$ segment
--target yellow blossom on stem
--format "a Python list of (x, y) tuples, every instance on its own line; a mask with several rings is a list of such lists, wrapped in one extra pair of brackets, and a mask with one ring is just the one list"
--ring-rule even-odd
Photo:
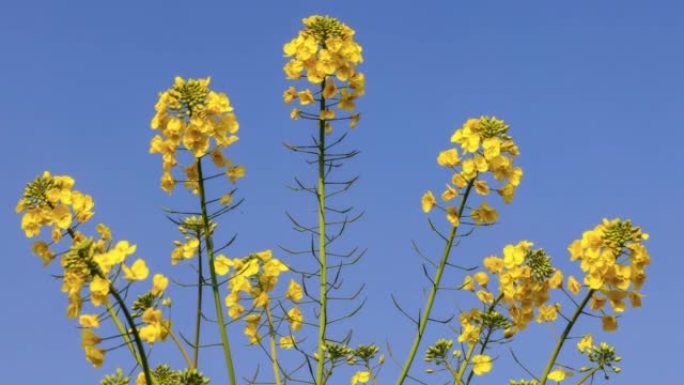
[(421, 207), (424, 213), (429, 213), (436, 204), (437, 202), (432, 192), (430, 191), (426, 191), (422, 197), (421, 202)]
[(548, 378), (548, 379), (559, 383), (565, 380), (565, 379), (573, 374), (572, 372), (566, 371), (561, 368), (557, 368), (549, 373)]
[(474, 374), (478, 376), (488, 373), (493, 368), (492, 360), (490, 356), (481, 354), (478, 354), (472, 357), (472, 369)]
[(125, 279), (133, 281), (145, 280), (149, 274), (149, 270), (146, 263), (143, 259), (137, 259), (131, 266), (130, 268), (123, 264), (122, 267), (124, 274)]
[(303, 289), (301, 285), (297, 282), (295, 280), (291, 279), (289, 282), (288, 288), (286, 294), (286, 298), (287, 298), (294, 302), (299, 302), (303, 297)]
[(367, 371), (357, 371), (352, 377), (350, 381), (351, 385), (355, 385), (359, 383), (367, 383), (370, 379), (370, 373)]

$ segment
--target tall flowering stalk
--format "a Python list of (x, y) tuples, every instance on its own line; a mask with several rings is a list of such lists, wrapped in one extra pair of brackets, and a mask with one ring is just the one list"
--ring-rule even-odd
[[(424, 212), (429, 213), (435, 208), (439, 208), (445, 215), (450, 227), (448, 236), (442, 235), (430, 220), (430, 226), (446, 242), (437, 266), (428, 297), (419, 319), (415, 321), (417, 329), (409, 351), (397, 380), (397, 385), (403, 384), (409, 374), (431, 316), (432, 310), (459, 229), (466, 225), (486, 225), (495, 223), (498, 218), (498, 212), (483, 200), (477, 208), (469, 209), (468, 201), (473, 191), (478, 195), (487, 196), (492, 190), (491, 183), (501, 184), (496, 190), (506, 203), (510, 203), (522, 176), (522, 169), (514, 166), (513, 161), (519, 154), (518, 148), (508, 133), (509, 127), (505, 122), (496, 118), (483, 116), (477, 119), (470, 119), (452, 135), (451, 142), (460, 147), (461, 152), (455, 147), (440, 152), (436, 163), (452, 172), (450, 181), (441, 195), (441, 199), (444, 204), (439, 204), (433, 193), (429, 190), (422, 196), (421, 205)], [(453, 201), (459, 202), (452, 206)]]
[[(299, 189), (314, 193), (317, 200), (318, 226), (307, 229), (295, 222), (297, 230), (310, 232), (318, 237), (314, 252), (319, 266), (318, 298), (314, 300), (320, 305), (319, 310), (316, 362), (314, 381), (317, 385), (325, 384), (328, 377), (325, 372), (326, 348), (328, 344), (329, 306), (329, 290), (336, 285), (329, 282), (329, 244), (337, 237), (330, 234), (330, 211), (334, 211), (326, 199), (339, 192), (327, 191), (330, 185), (343, 186), (342, 191), (347, 189), (356, 181), (332, 182), (329, 178), (330, 171), (340, 166), (340, 162), (355, 156), (356, 152), (334, 153), (329, 150), (344, 140), (344, 135), (331, 143), (326, 143), (326, 136), (333, 134), (333, 124), (338, 121), (349, 121), (350, 127), (356, 127), (360, 114), (354, 112), (356, 99), (365, 93), (365, 76), (355, 68), (362, 60), (362, 48), (354, 39), (355, 32), (345, 24), (332, 17), (315, 15), (303, 19), (304, 29), (293, 39), (284, 45), (285, 56), (291, 58), (283, 68), (289, 80), (305, 79), (307, 83), (313, 84), (313, 89), (290, 87), (283, 93), (284, 101), (289, 104), (296, 100), (300, 106), (291, 110), (290, 118), (316, 121), (318, 130), (312, 146), (288, 146), (294, 151), (314, 155), (317, 168), (317, 182), (315, 187), (307, 187), (298, 182)], [(345, 218), (339, 235), (350, 220)], [(337, 213), (347, 212), (338, 209)]]
[[(161, 188), (171, 194), (177, 181), (171, 172), (177, 167), (183, 167), (184, 178), (183, 185), (199, 198), (199, 218), (194, 218), (196, 238), (186, 238), (187, 244), (179, 244), (181, 252), (175, 252), (173, 256), (174, 260), (192, 258), (196, 253), (201, 257), (202, 244), (206, 252), (210, 278), (209, 285), (212, 293), (221, 341), (230, 384), (236, 385), (236, 374), (219, 291), (219, 284), (215, 267), (216, 253), (213, 236), (216, 226), (214, 219), (236, 207), (231, 204), (233, 191), (226, 192), (218, 198), (211, 200), (207, 199), (206, 182), (224, 173), (231, 183), (244, 176), (244, 166), (236, 165), (224, 155), (224, 150), (239, 139), (235, 134), (240, 128), (227, 95), (209, 90), (210, 78), (185, 80), (177, 76), (173, 87), (161, 93), (155, 109), (156, 113), (151, 123), (152, 129), (159, 129), (160, 133), (151, 140), (150, 153), (161, 153), (163, 161), (163, 174), (161, 180)], [(198, 288), (197, 311), (194, 346), (194, 366), (198, 365), (202, 296), (202, 287), (204, 283), (201, 266), (198, 270)], [(221, 169), (221, 173), (213, 175), (206, 175), (204, 160), (207, 154), (215, 167)], [(178, 165), (177, 152), (181, 147), (192, 155), (187, 165)], [(209, 204), (219, 204), (219, 208), (210, 213)], [(188, 228), (188, 221), (193, 222), (193, 218), (187, 219), (182, 222)], [(198, 267), (203, 263), (200, 258)]]
[[(136, 300), (129, 309), (124, 297), (131, 283), (148, 279), (149, 270), (144, 259), (138, 258), (130, 266), (126, 264), (127, 257), (135, 253), (136, 247), (123, 239), (114, 244), (110, 228), (100, 223), (95, 228), (99, 238), (88, 237), (78, 229), (93, 217), (94, 202), (91, 196), (73, 189), (75, 180), (68, 176), (54, 176), (47, 171), (26, 186), (25, 191), (15, 210), (22, 215), (22, 227), (27, 237), (32, 238), (40, 235), (42, 228), (52, 227), (50, 241), (40, 240), (33, 242), (32, 250), (42, 261), (47, 268), (54, 258), (60, 256), (62, 291), (68, 294), (68, 303), (66, 314), (69, 319), (78, 317), (82, 332), (82, 344), (87, 360), (96, 368), (103, 364), (106, 350), (97, 346), (105, 340), (92, 331), (101, 327), (101, 321), (111, 318), (123, 340), (142, 369), (141, 377), (149, 384), (153, 384), (151, 371), (142, 341), (152, 344), (156, 341), (166, 339), (171, 330), (170, 320), (164, 320), (159, 307), (169, 279), (160, 274), (154, 275), (152, 288)], [(83, 313), (83, 306), (86, 301), (94, 308), (105, 306), (107, 316)], [(54, 250), (66, 234), (71, 238), (71, 243), (66, 250), (59, 252)], [(125, 288), (117, 287), (122, 274)], [(90, 294), (84, 299), (82, 292), (87, 287)], [(125, 326), (119, 317), (117, 309), (124, 315)], [(141, 319), (144, 326), (139, 325)]]
[[(572, 262), (579, 259), (581, 270), (586, 274), (581, 285), (572, 275), (568, 279), (568, 290), (574, 295), (579, 295), (583, 287), (587, 292), (577, 306), (558, 339), (539, 381), (539, 385), (545, 385), (548, 379), (555, 380), (565, 376), (564, 370), (554, 369), (559, 355), (573, 328), (588, 305), (591, 311), (602, 313), (602, 328), (606, 331), (615, 331), (618, 326), (616, 314), (624, 313), (627, 299), (635, 309), (641, 306), (642, 295), (640, 291), (646, 277), (645, 269), (650, 263), (651, 258), (643, 242), (649, 236), (629, 221), (617, 219), (610, 220), (604, 219), (601, 224), (583, 234), (582, 238), (574, 241), (568, 248)], [(578, 350), (598, 365), (589, 370), (582, 383), (597, 371), (609, 369), (615, 361), (614, 350), (604, 343), (598, 347), (594, 346), (590, 334), (583, 338), (583, 344), (578, 345)], [(612, 311), (605, 309), (606, 302), (610, 304)]]

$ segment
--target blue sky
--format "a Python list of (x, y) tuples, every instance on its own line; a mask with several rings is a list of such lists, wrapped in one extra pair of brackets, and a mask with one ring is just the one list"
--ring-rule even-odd
[[(566, 245), (605, 217), (630, 218), (652, 235), (648, 245), (653, 258), (642, 309), (625, 313), (618, 333), (604, 336), (624, 357), (624, 372), (613, 381), (620, 384), (675, 383), (679, 370), (684, 316), (680, 250), (684, 164), (681, 157), (682, 130), (680, 112), (684, 102), (683, 5), (674, 1), (582, 1), (564, 2), (532, 1), (428, 1), (346, 1), (198, 2), (160, 1), (103, 3), (79, 1), (67, 2), (4, 1), (0, 18), (0, 70), (3, 75), (0, 97), (0, 132), (7, 146), (0, 156), (6, 175), (0, 195), (1, 230), (5, 264), (0, 273), (0, 295), (2, 299), (0, 370), (8, 383), (94, 384), (125, 355), (111, 354), (104, 370), (93, 370), (84, 360), (75, 323), (63, 317), (66, 300), (30, 251), (13, 209), (25, 183), (44, 170), (75, 176), (78, 188), (95, 196), (97, 219), (110, 225), (117, 237), (131, 240), (156, 271), (187, 276), (187, 268), (169, 266), (169, 253), (177, 232), (164, 218), (160, 207), (191, 205), (193, 201), (180, 194), (169, 197), (158, 188), (161, 161), (147, 153), (156, 93), (169, 87), (174, 76), (197, 77), (212, 76), (214, 89), (229, 93), (241, 125), (240, 142), (231, 149), (233, 158), (247, 167), (248, 176), (239, 185), (245, 204), (225, 221), (226, 231), (240, 233), (231, 255), (307, 242), (288, 227), (285, 210), (313, 217), (314, 202), (285, 188), (294, 176), (314, 172), (281, 144), (306, 140), (312, 128), (290, 120), (280, 94), (289, 85), (283, 74), (282, 44), (295, 35), (302, 17), (315, 13), (335, 15), (354, 28), (364, 49), (367, 94), (358, 104), (364, 118), (347, 143), (363, 152), (348, 168), (362, 178), (348, 196), (367, 216), (348, 233), (348, 243), (368, 247), (367, 258), (348, 272), (350, 286), (365, 281), (368, 304), (362, 314), (336, 331), (353, 328), (355, 342), (390, 343), (398, 359), (404, 358), (413, 330), (393, 308), (389, 294), (395, 294), (408, 307), (417, 310), (427, 283), (420, 273), (420, 259), (411, 250), (412, 239), (433, 255), (439, 251), (439, 241), (431, 235), (419, 206), (420, 195), (427, 189), (439, 190), (448, 177), (434, 163), (437, 152), (448, 147), (450, 134), (468, 117), (488, 114), (505, 118), (520, 146), (525, 176), (513, 205), (500, 207), (500, 224), (471, 236), (455, 253), (456, 260), (468, 266), (520, 239), (529, 239), (552, 254), (561, 266), (577, 272), (567, 259)], [(512, 346), (537, 373), (559, 326), (535, 325)], [(498, 350), (495, 370), (480, 383), (499, 383), (524, 376), (504, 347)], [(254, 370), (255, 349), (246, 347), (240, 329), (232, 328), (243, 376)], [(218, 384), (225, 381), (218, 351), (207, 353), (204, 371)], [(155, 348), (154, 361), (180, 362), (169, 344)], [(445, 293), (438, 314), (454, 312), (463, 298)], [(399, 369), (389, 359), (380, 382), (391, 383)], [(427, 339), (454, 335), (448, 329), (435, 327)], [(189, 302), (191, 293), (173, 290), (176, 303)], [(585, 319), (582, 328), (599, 334), (595, 320)], [(454, 284), (462, 280), (461, 272), (446, 278)], [(566, 362), (577, 363), (571, 352)]]

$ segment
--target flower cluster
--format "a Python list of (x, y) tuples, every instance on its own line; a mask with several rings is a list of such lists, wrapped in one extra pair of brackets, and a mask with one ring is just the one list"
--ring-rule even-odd
[[(590, 309), (596, 311), (603, 310), (608, 301), (614, 313), (623, 313), (626, 308), (625, 299), (629, 299), (632, 307), (640, 307), (642, 295), (639, 291), (646, 278), (645, 269), (650, 263), (651, 258), (643, 242), (648, 239), (648, 235), (629, 221), (605, 219), (593, 229), (584, 232), (581, 239), (575, 240), (568, 248), (572, 261), (579, 260), (581, 269), (585, 274), (582, 282), (591, 292)], [(609, 331), (617, 329), (617, 320), (614, 314), (603, 314), (603, 329)], [(573, 277), (569, 277), (567, 282), (569, 290), (574, 294), (578, 294), (582, 285)]]
[[(331, 120), (350, 120), (350, 127), (355, 127), (358, 123), (361, 114), (354, 112), (356, 99), (365, 94), (365, 79), (364, 74), (356, 70), (356, 66), (362, 62), (362, 48), (354, 39), (355, 31), (334, 17), (314, 15), (303, 19), (304, 29), (299, 32), (297, 37), (285, 44), (283, 48), (285, 56), (292, 59), (283, 67), (288, 79), (299, 79), (303, 77), (320, 87), (317, 91), (307, 88), (297, 89), (292, 85), (283, 94), (284, 101), (288, 104), (298, 99), (300, 106), (292, 109), (290, 116), (293, 120), (300, 118), (323, 121), (327, 133), (332, 132)], [(319, 109), (314, 113), (304, 111), (300, 107), (315, 105)], [(347, 116), (338, 116), (342, 111), (347, 112)]]
[(177, 76), (173, 87), (161, 93), (155, 107), (156, 113), (151, 122), (151, 128), (160, 130), (160, 135), (155, 135), (150, 144), (150, 153), (158, 153), (162, 155), (163, 163), (163, 174), (161, 180), (161, 187), (164, 191), (172, 192), (177, 181), (172, 175), (173, 168), (178, 166), (177, 151), (181, 145), (194, 156), (191, 163), (183, 167), (185, 178), (184, 185), (195, 194), (198, 189), (199, 173), (195, 160), (209, 154), (212, 161), (218, 168), (224, 169), (232, 184), (245, 173), (244, 166), (234, 165), (232, 161), (224, 156), (223, 149), (236, 142), (238, 138), (235, 134), (240, 128), (227, 95), (209, 89), (210, 78), (186, 80)]
[[(330, 371), (339, 366), (346, 363), (349, 367), (360, 366), (362, 370), (355, 370), (350, 380), (350, 384), (354, 385), (371, 381), (375, 383), (374, 373), (384, 364), (384, 355), (380, 354), (375, 364), (372, 362), (380, 351), (379, 347), (375, 344), (361, 345), (354, 349), (345, 343), (339, 343), (325, 342), (324, 349), (325, 360), (331, 364)], [(320, 359), (316, 351), (313, 356), (316, 360)]]
[[(515, 245), (506, 245), (503, 250), (503, 259), (493, 255), (483, 260), (484, 267), (492, 274), (498, 275), (498, 295), (496, 299), (494, 295), (488, 288), (490, 278), (486, 271), (480, 271), (471, 276), (465, 276), (463, 288), (475, 292), (479, 300), (485, 304), (495, 304), (499, 300), (507, 309), (512, 323), (510, 328), (506, 328), (505, 334), (509, 336), (520, 330), (524, 329), (536, 316), (536, 322), (551, 322), (556, 320), (561, 303), (546, 305), (550, 295), (550, 289), (559, 288), (562, 284), (563, 276), (561, 271), (552, 266), (549, 256), (541, 249), (532, 249), (533, 243), (526, 241), (522, 241)], [(478, 325), (473, 325), (470, 320), (464, 328), (464, 333), (476, 329)], [(476, 291), (476, 284), (480, 289)]]
[[(22, 214), (21, 227), (27, 237), (32, 238), (39, 235), (43, 227), (52, 226), (51, 238), (53, 242), (58, 242), (69, 228), (88, 221), (94, 214), (92, 210), (94, 206), (93, 197), (73, 189), (74, 179), (69, 176), (52, 175), (46, 170), (42, 175), (26, 186), (24, 193), (16, 207), (16, 212)], [(43, 242), (38, 242), (32, 247), (46, 266), (54, 257), (47, 249), (47, 245)]]
[[(598, 346), (594, 345), (592, 335), (587, 333), (577, 344), (577, 348), (579, 352), (586, 356), (595, 369), (603, 371), (607, 378), (608, 375), (607, 370), (617, 373), (621, 373), (621, 368), (615, 365), (621, 361), (622, 357), (617, 355), (615, 348), (605, 342), (601, 342)], [(590, 368), (584, 367), (579, 370), (585, 372), (591, 370)]]
[[(454, 365), (450, 362), (455, 358), (458, 363), (463, 364), (462, 352), (459, 348), (453, 349), (453, 340), (441, 338), (432, 345), (427, 348), (425, 356), (425, 361), (429, 363), (433, 363), (439, 367), (443, 367), (448, 370), (453, 372)], [(470, 359), (471, 367), (474, 375), (480, 376), (491, 371), (493, 367), (493, 360), (489, 355), (481, 354), (475, 354)], [(433, 373), (434, 369), (427, 369), (427, 373)]]
[[(121, 275), (129, 282), (146, 280), (149, 275), (149, 270), (143, 258), (138, 258), (129, 267), (126, 263), (126, 258), (135, 253), (136, 247), (125, 240), (114, 243), (110, 229), (103, 224), (98, 224), (95, 229), (98, 234), (97, 238), (88, 237), (76, 229), (76, 225), (84, 223), (92, 217), (93, 200), (90, 196), (73, 190), (74, 180), (68, 176), (52, 176), (47, 172), (27, 185), (25, 192), (18, 205), (17, 211), (23, 213), (22, 224), (28, 238), (38, 235), (43, 226), (53, 226), (51, 243), (39, 239), (32, 246), (33, 252), (40, 257), (46, 267), (57, 255), (61, 255), (60, 265), (63, 270), (58, 276), (62, 279), (61, 291), (67, 294), (68, 302), (66, 313), (68, 318), (79, 318), (79, 324), (83, 328), (81, 344), (85, 352), (87, 360), (97, 367), (102, 365), (105, 350), (98, 347), (102, 340), (93, 330), (100, 327), (100, 320), (97, 314), (82, 314), (83, 303), (88, 302), (94, 307), (105, 306), (111, 308), (109, 297), (115, 292), (114, 281)], [(168, 279), (160, 274), (156, 274), (153, 280), (153, 286), (149, 294), (153, 300), (161, 297), (168, 284)], [(66, 232), (72, 239), (72, 243), (67, 250), (57, 253), (51, 249), (62, 237)], [(146, 338), (148, 342), (164, 338), (165, 332), (157, 332), (155, 336)], [(158, 324), (162, 325), (161, 312), (155, 315)], [(89, 292), (85, 299), (82, 292), (86, 287)], [(143, 321), (149, 324), (147, 316), (143, 315)], [(165, 329), (169, 327), (168, 321), (164, 321)]]
[[(245, 313), (244, 318), (247, 324), (244, 332), (252, 344), (256, 343), (260, 340), (259, 327), (262, 322), (262, 313), (267, 312), (268, 317), (271, 307), (272, 293), (278, 282), (280, 274), (290, 269), (279, 260), (273, 257), (271, 250), (266, 250), (241, 258), (230, 259), (222, 255), (218, 255), (213, 263), (217, 275), (222, 276), (229, 275), (228, 285), (229, 293), (224, 300), (230, 317), (235, 320)], [(299, 307), (293, 306), (287, 313), (286, 318), (293, 332), (302, 328), (303, 315)], [(294, 303), (299, 302), (303, 296), (303, 289), (300, 284), (291, 279), (284, 297)], [(294, 344), (293, 336), (289, 335), (280, 338), (280, 345), (284, 348), (291, 348)], [(243, 294), (251, 298), (251, 305), (249, 310), (241, 303)]]
[[(501, 185), (495, 190), (503, 199), (505, 203), (510, 203), (519, 184), (523, 173), (521, 168), (514, 166), (513, 162), (519, 154), (518, 148), (508, 133), (509, 127), (505, 122), (494, 117), (483, 116), (476, 119), (468, 119), (464, 125), (455, 131), (451, 138), (451, 142), (459, 146), (462, 153), (455, 147), (440, 152), (437, 158), (438, 165), (450, 169), (453, 173), (450, 181), (441, 195), (442, 201), (449, 202), (461, 196), (464, 200), (473, 188), (478, 195), (487, 196), (492, 190), (491, 183), (496, 182)], [(498, 212), (484, 200), (477, 208), (470, 210), (470, 218), (477, 224), (492, 224), (498, 220)], [(459, 226), (465, 205), (460, 208), (448, 205), (444, 210), (450, 224), (454, 227)], [(440, 207), (432, 191), (428, 191), (422, 196), (421, 205), (424, 212), (428, 213), (436, 206)]]
[[(199, 250), (201, 237), (205, 234), (203, 219), (199, 216), (191, 216), (183, 219), (183, 220), (178, 227), (179, 231), (184, 235), (184, 242), (176, 240), (174, 242), (175, 247), (171, 254), (171, 261), (172, 265), (176, 265), (179, 261), (190, 259), (197, 255)], [(216, 222), (210, 221), (210, 232), (213, 233), (217, 226)]]

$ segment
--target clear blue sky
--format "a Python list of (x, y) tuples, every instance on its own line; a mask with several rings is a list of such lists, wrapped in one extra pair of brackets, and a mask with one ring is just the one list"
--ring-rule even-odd
[[(335, 15), (353, 27), (364, 48), (368, 95), (358, 102), (364, 117), (348, 142), (363, 152), (350, 166), (361, 176), (360, 185), (348, 195), (368, 215), (348, 233), (349, 241), (369, 248), (368, 257), (349, 274), (350, 283), (367, 282), (368, 305), (353, 323), (355, 341), (385, 344), (387, 338), (401, 360), (414, 330), (391, 306), (391, 292), (410, 308), (417, 309), (426, 283), (409, 241), (416, 240), (433, 255), (440, 245), (430, 234), (418, 202), (424, 189), (439, 189), (447, 178), (434, 163), (437, 152), (447, 147), (450, 133), (470, 116), (493, 114), (508, 120), (522, 150), (523, 182), (513, 205), (501, 208), (501, 223), (470, 238), (455, 252), (459, 262), (470, 265), (519, 239), (530, 239), (553, 255), (561, 266), (568, 267), (566, 245), (605, 216), (630, 217), (652, 235), (648, 245), (654, 260), (644, 290), (644, 307), (623, 316), (618, 333), (605, 336), (624, 357), (624, 372), (613, 381), (622, 384), (676, 384), (680, 376), (684, 318), (681, 250), (684, 185), (681, 112), (684, 105), (684, 6), (678, 1), (429, 1), (333, 1), (209, 2), (167, 1), (121, 2), (4, 0), (0, 14), (0, 132), (5, 144), (0, 156), (4, 177), (0, 198), (3, 267), (0, 271), (0, 369), (4, 383), (94, 384), (123, 356), (111, 355), (104, 370), (93, 370), (84, 360), (75, 323), (63, 317), (66, 300), (30, 251), (13, 210), (25, 182), (46, 169), (75, 176), (78, 188), (95, 196), (97, 220), (110, 224), (116, 236), (138, 243), (138, 254), (149, 259), (154, 269), (175, 275), (188, 268), (170, 268), (169, 255), (176, 232), (159, 208), (191, 203), (181, 195), (170, 198), (158, 188), (161, 160), (148, 154), (149, 127), (157, 92), (168, 87), (175, 75), (194, 77), (212, 76), (214, 88), (229, 93), (241, 124), (240, 141), (233, 149), (233, 158), (247, 166), (248, 177), (240, 183), (240, 194), (248, 200), (224, 227), (240, 234), (231, 254), (306, 242), (289, 228), (284, 210), (313, 215), (313, 202), (286, 189), (294, 173), (308, 172), (300, 158), (284, 150), (282, 143), (305, 140), (311, 128), (289, 120), (281, 95), (288, 84), (283, 75), (282, 44), (296, 34), (303, 16), (318, 13)], [(538, 372), (558, 328), (536, 324), (513, 345), (528, 365)], [(504, 378), (525, 376), (502, 348), (493, 373), (481, 383), (504, 383)], [(219, 385), (225, 377), (217, 352), (208, 354), (204, 369)], [(156, 358), (179, 362), (171, 344), (157, 351)], [(447, 314), (457, 308), (454, 297), (444, 297), (438, 313)], [(398, 370), (389, 359), (381, 383), (392, 383)], [(249, 358), (240, 329), (233, 329), (239, 355)], [(428, 339), (451, 335), (447, 328), (433, 330)], [(177, 303), (189, 300), (189, 293), (173, 290)], [(255, 368), (251, 362), (240, 365), (239, 374), (247, 375)], [(596, 323), (584, 321), (583, 330), (596, 330)], [(461, 274), (452, 274), (449, 283), (461, 282)]]

